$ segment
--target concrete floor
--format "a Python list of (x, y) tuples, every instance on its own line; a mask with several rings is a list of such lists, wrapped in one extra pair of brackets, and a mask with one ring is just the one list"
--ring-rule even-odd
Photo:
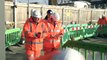
[(25, 52), (24, 45), (20, 45), (20, 47), (18, 46), (11, 46), (10, 49), (14, 52), (8, 51), (6, 51), (6, 60), (26, 60), (26, 56)]
[[(24, 45), (21, 45), (21, 47), (17, 46), (11, 46), (10, 49), (14, 52), (6, 51), (6, 60), (26, 60), (26, 56), (25, 52)], [(104, 40), (103, 43), (106, 43), (107, 43), (107, 38), (99, 38), (93, 39), (93, 38), (89, 40), (92, 40), (94, 43), (96, 41), (100, 43), (101, 43), (102, 40)], [(100, 57), (99, 53), (98, 52), (96, 55), (96, 60), (100, 60), (99, 56)], [(88, 57), (88, 60), (92, 60), (92, 56), (91, 53)], [(107, 60), (107, 55), (105, 55), (105, 60)], [(104, 41), (105, 41), (106, 42), (104, 42)]]

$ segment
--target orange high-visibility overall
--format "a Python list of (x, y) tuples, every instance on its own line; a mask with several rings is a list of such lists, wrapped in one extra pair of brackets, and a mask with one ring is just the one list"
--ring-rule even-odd
[(99, 25), (103, 25), (107, 24), (107, 18), (106, 17), (103, 19), (99, 19), (98, 22)]
[(53, 43), (55, 49), (61, 48), (60, 47), (61, 39), (61, 35), (63, 35), (64, 31), (64, 29), (63, 29), (61, 21), (56, 21), (56, 26), (55, 26), (53, 34), (55, 34), (55, 38), (56, 42)]
[(99, 26), (98, 30), (99, 34), (103, 36), (104, 29), (103, 31), (104, 26), (107, 24), (107, 18), (106, 17), (102, 19), (101, 17), (98, 21)]
[(57, 49), (60, 48), (60, 39), (61, 41), (60, 36), (61, 35), (63, 34), (63, 29), (61, 23), (62, 22), (56, 21), (54, 22), (49, 22), (47, 23), (48, 27), (48, 32), (49, 32), (47, 36), (46, 38), (45, 36), (44, 42), (44, 46), (43, 44), (44, 48), (44, 53), (46, 54), (52, 52), (52, 51)]
[(44, 22), (42, 22), (42, 20), (38, 23), (36, 24), (33, 20), (31, 16), (30, 19), (28, 19), (24, 25), (23, 30), (23, 31), (25, 38), (26, 42), (25, 46), (27, 57), (29, 60), (31, 59), (31, 60), (35, 59), (40, 56), (41, 52), (41, 50), (43, 47), (43, 39), (46, 31), (46, 27)]
[(53, 57), (61, 52), (62, 51), (56, 50), (53, 51), (48, 54), (41, 56), (35, 60), (53, 60)]

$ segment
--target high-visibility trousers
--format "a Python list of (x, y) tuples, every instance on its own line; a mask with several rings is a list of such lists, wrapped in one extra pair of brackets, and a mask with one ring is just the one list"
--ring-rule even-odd
[(28, 59), (32, 57), (32, 59), (36, 59), (36, 58), (40, 57), (41, 53), (41, 50), (36, 50), (38, 51), (34, 50), (26, 50), (27, 58)]
[(47, 54), (51, 52), (60, 48), (60, 40), (45, 40), (44, 43), (44, 54)]

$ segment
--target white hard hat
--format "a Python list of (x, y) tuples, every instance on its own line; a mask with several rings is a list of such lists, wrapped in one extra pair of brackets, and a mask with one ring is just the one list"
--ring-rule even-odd
[(69, 48), (67, 48), (63, 50), (58, 54), (53, 56), (55, 57), (51, 58), (54, 60), (85, 60), (84, 56), (79, 52), (77, 50)]
[(33, 11), (34, 13), (35, 9), (31, 9), (31, 16), (33, 16)]
[(39, 18), (41, 18), (41, 16), (40, 11), (33, 9), (31, 11), (31, 16)]
[(54, 15), (56, 19), (56, 20), (60, 20), (60, 15), (56, 12), (55, 11)]

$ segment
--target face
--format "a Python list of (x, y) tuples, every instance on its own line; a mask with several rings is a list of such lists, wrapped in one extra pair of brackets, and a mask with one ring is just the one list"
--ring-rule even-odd
[(51, 22), (55, 22), (56, 20), (56, 18), (52, 15), (51, 15), (48, 21)]
[(34, 17), (33, 18), (34, 22), (39, 22), (40, 20), (40, 18)]
[(50, 18), (51, 14), (47, 14), (48, 18)]

